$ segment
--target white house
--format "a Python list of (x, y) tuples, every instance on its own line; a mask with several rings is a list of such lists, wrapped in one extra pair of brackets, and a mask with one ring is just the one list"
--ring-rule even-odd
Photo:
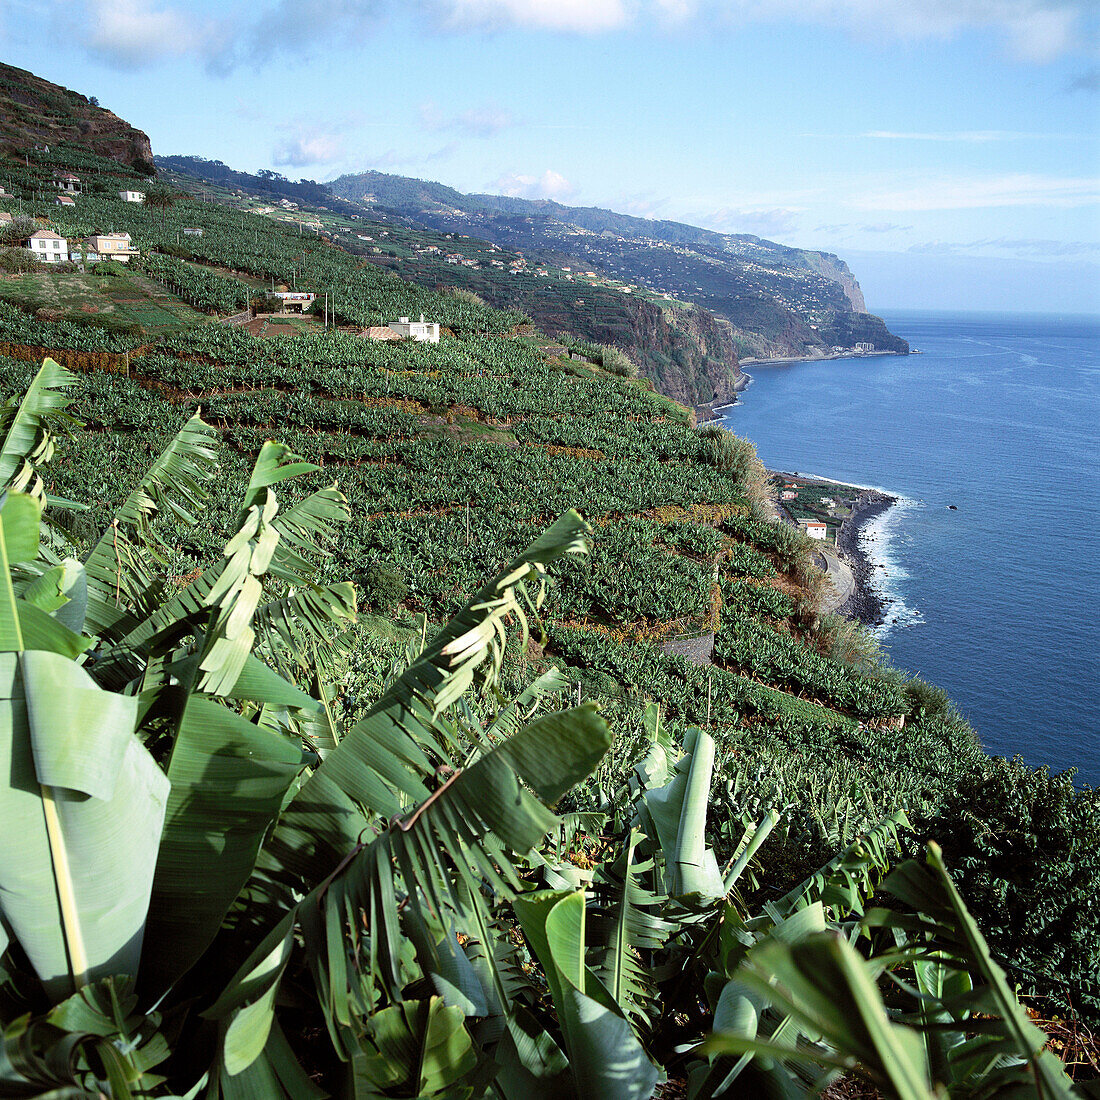
[(81, 185), (79, 177), (71, 173), (56, 173), (54, 181), (56, 187), (62, 191), (76, 194), (81, 192)]
[(201, 227), (182, 227), (182, 231), (183, 235), (198, 236), (200, 237), (204, 235), (204, 229)]
[(815, 521), (805, 520), (801, 525), (806, 535), (812, 539), (824, 541), (827, 536), (827, 523), (820, 521)]
[(68, 240), (58, 236), (55, 232), (47, 230), (38, 230), (24, 241), (24, 245), (41, 263), (60, 263), (68, 260)]
[(57, 205), (75, 207), (75, 199), (69, 194), (60, 194), (55, 201)]
[(145, 199), (145, 193), (138, 191), (123, 190), (118, 192), (120, 198), (124, 201), (138, 203), (144, 203)]
[(791, 490), (784, 490), (781, 494), (782, 500), (787, 501), (796, 500), (798, 496), (798, 492)]
[(438, 323), (426, 323), (422, 313), (419, 322), (412, 321), (407, 317), (401, 317), (397, 322), (389, 322), (387, 327), (399, 335), (410, 338), (418, 342), (438, 343), (440, 338), (440, 327)]

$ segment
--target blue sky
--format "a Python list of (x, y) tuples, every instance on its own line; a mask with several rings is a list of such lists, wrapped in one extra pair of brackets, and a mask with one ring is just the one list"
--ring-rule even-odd
[(490, 191), (600, 206), (833, 251), (850, 260), (872, 308), (960, 308), (1100, 311), (1100, 8), (1096, 0), (418, 0), (0, 0), (3, 59), (92, 96), (149, 134), (156, 153), (198, 153), (243, 169), (274, 168), (292, 177), (324, 178), (369, 168), (439, 180), (465, 191)]

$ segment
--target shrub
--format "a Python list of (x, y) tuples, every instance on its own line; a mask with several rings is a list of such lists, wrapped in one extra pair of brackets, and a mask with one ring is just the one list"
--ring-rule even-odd
[(450, 295), (461, 301), (478, 306), (485, 306), (486, 302), (481, 296), (470, 290), (463, 288), (455, 287), (450, 290)]
[(17, 247), (0, 247), (0, 271), (11, 274), (38, 270), (40, 264), (28, 250)]
[(127, 266), (115, 260), (103, 260), (92, 266), (92, 271), (95, 275), (105, 277), (120, 277), (128, 274)]
[(383, 615), (407, 597), (409, 590), (403, 571), (379, 562), (370, 563), (358, 579), (358, 586), (365, 602), (374, 611)]
[(914, 676), (906, 680), (903, 688), (909, 701), (910, 711), (914, 718), (937, 719), (958, 719), (957, 709), (944, 690)]
[(699, 430), (700, 446), (699, 457), (701, 461), (742, 482), (746, 497), (754, 503), (764, 504), (770, 495), (770, 479), (752, 443), (715, 424), (708, 424)]
[[(0, 227), (0, 245), (6, 245), (17, 246), (38, 228), (33, 219), (20, 215), (7, 225)], [(34, 260), (35, 265), (39, 261)]]
[(918, 823), (920, 830), (940, 842), (964, 897), (977, 916), (994, 951), (1012, 969), (1017, 980), (1032, 987), (1059, 1008), (1079, 1010), (1094, 1028), (1100, 1021), (1100, 988), (1096, 987), (1100, 963), (1100, 909), (1095, 902), (1100, 889), (1100, 793), (1091, 789), (1075, 791), (1072, 771), (1052, 776), (1047, 769), (1031, 769), (1020, 759), (991, 758), (985, 765), (968, 771), (947, 789), (939, 813)]
[(620, 348), (610, 345), (603, 345), (600, 350), (601, 366), (610, 373), (624, 377), (633, 378), (638, 376), (638, 368), (628, 356)]

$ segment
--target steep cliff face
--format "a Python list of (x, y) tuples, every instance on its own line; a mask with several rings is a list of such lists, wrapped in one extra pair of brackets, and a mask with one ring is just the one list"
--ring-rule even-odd
[(99, 156), (114, 160), (146, 174), (153, 174), (153, 156), (148, 136), (81, 94), (47, 81), (27, 71), (0, 63), (0, 147), (8, 154), (17, 155), (37, 145), (56, 146), (77, 145)]
[(661, 392), (689, 406), (712, 402), (725, 403), (734, 400), (737, 384), (742, 378), (734, 346), (731, 326), (703, 309), (661, 309), (651, 303), (639, 301), (635, 333), (635, 354), (642, 374), (650, 378)]
[(859, 313), (867, 313), (866, 304), (860, 287), (846, 263), (834, 254), (828, 253), (806, 251), (804, 254), (808, 267), (839, 285), (842, 289), (853, 310)]

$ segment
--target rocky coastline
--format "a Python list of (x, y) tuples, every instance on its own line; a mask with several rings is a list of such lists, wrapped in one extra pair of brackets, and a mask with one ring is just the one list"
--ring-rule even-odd
[(855, 588), (852, 595), (838, 610), (839, 614), (869, 626), (877, 626), (884, 623), (885, 603), (872, 585), (874, 571), (882, 567), (867, 555), (860, 537), (861, 531), (872, 521), (897, 503), (897, 498), (876, 490), (861, 490), (855, 502), (850, 516), (846, 518), (837, 534), (837, 551), (850, 567), (855, 581)]

